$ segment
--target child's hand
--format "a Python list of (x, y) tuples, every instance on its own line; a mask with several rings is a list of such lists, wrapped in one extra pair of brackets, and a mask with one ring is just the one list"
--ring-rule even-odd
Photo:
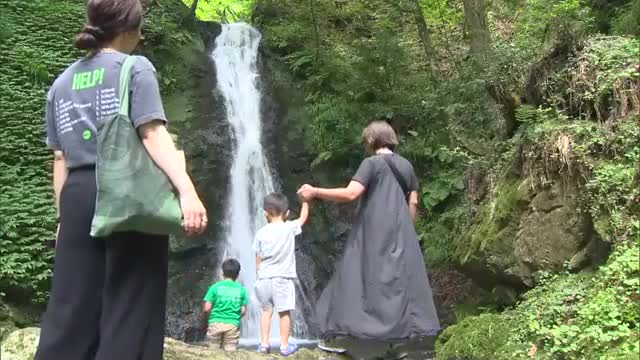
[(315, 197), (316, 189), (312, 186), (308, 184), (303, 184), (305, 185), (301, 186), (297, 193), (303, 201), (307, 202), (311, 201)]

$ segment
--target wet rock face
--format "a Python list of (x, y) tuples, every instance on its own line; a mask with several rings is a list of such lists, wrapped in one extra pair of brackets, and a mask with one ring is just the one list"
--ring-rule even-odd
[(170, 259), (167, 304), (167, 317), (166, 334), (175, 338), (192, 341), (202, 338), (204, 334), (200, 329), (198, 319), (200, 315), (201, 301), (207, 289), (215, 279), (217, 273), (219, 250), (223, 241), (220, 237), (224, 227), (229, 171), (231, 160), (231, 145), (230, 130), (226, 121), (223, 99), (217, 90), (215, 69), (210, 54), (215, 36), (220, 30), (219, 25), (202, 25), (203, 38), (200, 44), (189, 44), (181, 49), (176, 49), (175, 54), (179, 54), (179, 60), (165, 59), (180, 68), (185, 77), (180, 78), (182, 89), (162, 98), (169, 121), (169, 131), (176, 135), (178, 147), (184, 150), (187, 162), (187, 167), (197, 190), (208, 212), (209, 226), (205, 233), (196, 237), (172, 236), (170, 240)]
[[(211, 57), (216, 31), (203, 37), (203, 47), (175, 50), (186, 58), (180, 64), (185, 74), (184, 89), (164, 98), (165, 110), (170, 120), (170, 131), (178, 136), (178, 144), (185, 151), (189, 171), (206, 206), (210, 223), (207, 233), (194, 238), (179, 236), (172, 237), (170, 243), (171, 254), (167, 306), (167, 336), (186, 341), (198, 341), (204, 338), (200, 316), (201, 300), (208, 287), (216, 280), (223, 243), (229, 178), (232, 158), (232, 136), (226, 118), (223, 98), (217, 89), (215, 69)], [(295, 88), (276, 80), (275, 60), (261, 53), (260, 86), (262, 91), (261, 112), (263, 123), (263, 144), (280, 189), (290, 200), (292, 212), (297, 215), (299, 206), (295, 190), (305, 182), (327, 185), (337, 182), (327, 178), (326, 171), (314, 172), (308, 167), (312, 160), (305, 138), (306, 126), (301, 95)], [(310, 337), (317, 334), (312, 318), (312, 308), (333, 271), (336, 258), (341, 251), (350, 227), (351, 207), (318, 204), (313, 207), (311, 220), (305, 227), (296, 245), (298, 273), (304, 294), (298, 300), (306, 309), (305, 318), (310, 320)]]
[[(219, 25), (202, 26), (201, 43), (189, 45), (173, 52), (180, 55), (180, 62), (166, 58), (185, 75), (181, 80), (182, 89), (163, 98), (166, 113), (170, 121), (169, 130), (176, 135), (178, 144), (185, 152), (188, 169), (208, 212), (209, 226), (205, 233), (197, 237), (173, 236), (170, 240), (170, 265), (167, 304), (167, 335), (184, 341), (198, 341), (204, 337), (200, 319), (201, 300), (209, 286), (216, 280), (221, 252), (223, 248), (227, 198), (232, 157), (232, 137), (225, 113), (224, 100), (217, 88), (215, 68), (210, 55), (220, 30)], [(312, 159), (304, 139), (305, 123), (302, 109), (303, 103), (299, 93), (291, 87), (278, 85), (273, 79), (273, 69), (268, 66), (269, 58), (261, 53), (261, 73), (260, 84), (262, 92), (263, 144), (281, 190), (289, 197), (293, 213), (300, 209), (295, 190), (304, 182), (313, 182), (314, 176), (308, 166)], [(312, 319), (311, 309), (333, 270), (335, 255), (340, 249), (347, 233), (350, 217), (339, 213), (345, 210), (322, 206), (314, 206), (312, 221), (305, 227), (303, 236), (297, 241), (298, 272), (305, 295), (298, 300), (307, 304), (305, 318)], [(316, 333), (311, 323), (311, 337)]]
[[(268, 53), (261, 53), (260, 61), (262, 98), (261, 107), (263, 126), (263, 144), (281, 191), (288, 197), (293, 217), (297, 216), (301, 204), (296, 193), (298, 188), (306, 183), (327, 187), (341, 185), (348, 181), (348, 176), (342, 176), (343, 169), (310, 169), (313, 156), (308, 140), (306, 116), (304, 112), (304, 100), (302, 92), (297, 89), (277, 58), (270, 57)], [(296, 251), (297, 273), (305, 296), (300, 295), (297, 302), (307, 304), (304, 316), (308, 323), (310, 337), (319, 336), (312, 311), (314, 305), (332, 274), (348, 235), (351, 224), (353, 205), (339, 205), (316, 201), (312, 204), (310, 218), (296, 242)]]

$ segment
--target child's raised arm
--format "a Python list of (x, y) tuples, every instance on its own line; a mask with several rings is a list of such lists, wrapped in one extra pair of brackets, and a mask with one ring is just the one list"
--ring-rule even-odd
[(299, 222), (300, 226), (302, 226), (307, 222), (309, 215), (309, 202), (303, 200), (300, 212), (300, 217), (296, 220)]

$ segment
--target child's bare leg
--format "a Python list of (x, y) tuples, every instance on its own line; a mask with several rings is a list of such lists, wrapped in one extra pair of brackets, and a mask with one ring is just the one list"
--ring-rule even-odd
[(261, 345), (265, 346), (269, 346), (270, 332), (271, 319), (273, 314), (273, 309), (265, 310), (263, 308), (261, 316)]
[(289, 338), (291, 322), (290, 317), (290, 311), (279, 312), (280, 322), (280, 333), (281, 349), (284, 349), (288, 347), (288, 338)]

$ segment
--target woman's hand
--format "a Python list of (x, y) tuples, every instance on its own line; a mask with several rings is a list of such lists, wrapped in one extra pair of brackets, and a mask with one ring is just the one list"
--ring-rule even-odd
[(188, 235), (200, 234), (206, 229), (208, 220), (205, 209), (195, 190), (193, 190), (180, 195), (180, 203), (183, 215), (183, 226)]
[(206, 229), (207, 223), (206, 211), (186, 170), (186, 166), (184, 155), (180, 152), (176, 150), (175, 145), (163, 122), (158, 119), (140, 126), (138, 130), (143, 143), (149, 154), (156, 164), (169, 178), (174, 187), (180, 193), (180, 202), (183, 215), (183, 226), (186, 232), (190, 235), (202, 233)]
[(305, 201), (309, 201), (313, 200), (316, 195), (316, 189), (312, 186), (308, 184), (303, 184), (297, 192), (298, 195)]

